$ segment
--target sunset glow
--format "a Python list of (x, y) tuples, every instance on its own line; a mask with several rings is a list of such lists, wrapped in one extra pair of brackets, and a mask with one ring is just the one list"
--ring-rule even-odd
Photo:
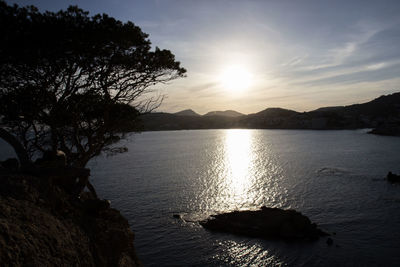
[[(255, 113), (270, 107), (280, 107), (300, 112), (313, 110), (321, 107), (347, 105), (369, 101), (380, 95), (395, 93), (400, 87), (400, 60), (399, 43), (400, 21), (398, 17), (400, 10), (399, 1), (392, 0), (372, 1), (327, 1), (323, 3), (317, 0), (303, 1), (137, 1), (122, 0), (117, 2), (85, 0), (78, 3), (80, 8), (89, 11), (91, 15), (106, 13), (123, 22), (131, 21), (149, 35), (152, 48), (169, 49), (188, 71), (186, 78), (156, 86), (154, 93), (167, 96), (157, 111), (171, 113), (191, 109), (200, 114), (221, 110), (234, 110), (246, 114)], [(79, 2), (74, 1), (45, 1), (7, 0), (10, 4), (15, 3), (22, 5), (35, 4), (41, 10), (59, 11)]]
[(229, 91), (238, 92), (243, 91), (247, 89), (251, 86), (252, 82), (252, 74), (243, 67), (239, 65), (235, 65), (228, 68), (223, 71), (220, 77), (220, 81), (223, 88)]

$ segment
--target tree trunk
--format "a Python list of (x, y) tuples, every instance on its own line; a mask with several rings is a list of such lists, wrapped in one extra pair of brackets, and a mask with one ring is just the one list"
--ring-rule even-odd
[(21, 166), (21, 169), (25, 170), (31, 168), (32, 166), (32, 162), (31, 162), (25, 149), (16, 137), (3, 128), (0, 128), (0, 137), (10, 145), (12, 146), (17, 156)]

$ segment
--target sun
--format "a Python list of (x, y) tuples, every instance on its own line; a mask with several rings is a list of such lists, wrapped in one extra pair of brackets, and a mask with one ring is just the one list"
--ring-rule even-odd
[(226, 69), (221, 73), (220, 80), (222, 86), (227, 90), (237, 92), (243, 91), (247, 89), (251, 86), (252, 80), (252, 75), (245, 67), (238, 65), (234, 65), (236, 66), (231, 66)]

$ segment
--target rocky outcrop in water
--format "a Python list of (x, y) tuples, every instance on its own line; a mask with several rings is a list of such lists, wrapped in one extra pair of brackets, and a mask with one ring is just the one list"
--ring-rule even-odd
[(309, 218), (294, 210), (286, 210), (275, 208), (262, 207), (260, 210), (250, 211), (237, 211), (215, 215), (209, 219), (199, 223), (208, 230), (244, 235), (254, 237), (269, 239), (282, 239), (288, 241), (311, 241), (316, 240), (321, 236), (329, 235), (318, 228), (316, 224), (311, 222)]
[(400, 136), (400, 124), (384, 124), (386, 125), (382, 125), (376, 128), (375, 128), (368, 133), (372, 134), (388, 136)]
[(16, 173), (12, 174), (2, 171), (0, 179), (0, 266), (141, 266), (137, 258), (133, 244), (134, 236), (126, 219), (116, 210), (110, 207), (107, 201), (96, 199), (85, 193), (79, 198), (68, 193), (54, 183), (52, 177), (38, 177)]
[(386, 177), (389, 182), (394, 183), (400, 183), (400, 175), (394, 174), (391, 172), (390, 171), (387, 175), (387, 177)]

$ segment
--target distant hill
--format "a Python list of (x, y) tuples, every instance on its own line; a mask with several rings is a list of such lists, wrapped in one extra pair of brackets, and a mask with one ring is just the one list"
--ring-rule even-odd
[(319, 108), (313, 111), (319, 112), (322, 111), (322, 112), (331, 111), (336, 111), (343, 108), (345, 106), (333, 106), (329, 107), (325, 107)]
[(362, 104), (356, 104), (344, 107), (344, 112), (351, 115), (362, 114), (374, 118), (390, 116), (398, 116), (400, 111), (400, 92), (395, 94), (381, 96), (369, 102)]
[(205, 114), (202, 116), (220, 116), (233, 117), (237, 117), (245, 115), (243, 114), (233, 110), (227, 110), (225, 111), (212, 111)]
[(151, 113), (141, 116), (142, 130), (146, 131), (173, 130), (198, 129), (226, 129), (235, 127), (232, 120), (236, 118), (221, 116), (183, 116), (174, 114), (164, 113)]
[(390, 95), (382, 96), (366, 103), (346, 106), (324, 107), (308, 112), (298, 112), (291, 110), (279, 108), (268, 108), (257, 113), (246, 115), (231, 110), (210, 112), (202, 116), (190, 110), (179, 112), (174, 114), (164, 113), (155, 113), (147, 114), (142, 116), (143, 130), (169, 130), (192, 129), (220, 129), (237, 128), (260, 129), (343, 129), (376, 128), (382, 130), (374, 132), (385, 132), (392, 133), (391, 129), (400, 129), (400, 93), (395, 93)]
[(174, 115), (181, 116), (199, 116), (201, 115), (195, 112), (191, 109), (187, 109), (185, 110), (184, 110), (174, 113)]
[(268, 108), (255, 114), (252, 116), (274, 117), (286, 117), (295, 115), (300, 113), (295, 111), (281, 108)]

